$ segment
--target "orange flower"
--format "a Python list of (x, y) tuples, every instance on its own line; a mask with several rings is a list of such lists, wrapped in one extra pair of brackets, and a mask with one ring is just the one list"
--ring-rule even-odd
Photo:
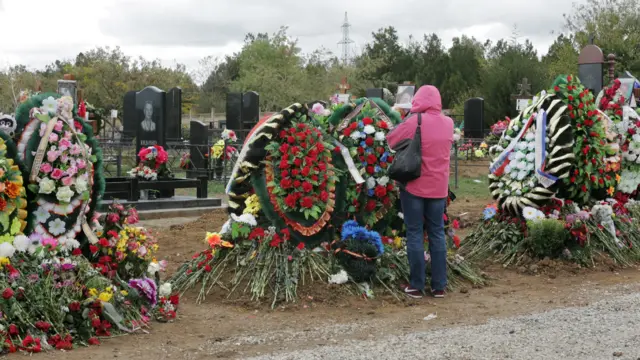
[(5, 187), (6, 187), (5, 191), (8, 197), (14, 199), (18, 197), (20, 193), (20, 186), (17, 184), (9, 181), (5, 181)]
[(213, 248), (221, 244), (222, 240), (219, 234), (215, 233), (208, 233), (207, 231), (206, 240), (212, 249)]
[(233, 248), (234, 246), (233, 244), (227, 241), (222, 241), (220, 245), (223, 247), (228, 248)]

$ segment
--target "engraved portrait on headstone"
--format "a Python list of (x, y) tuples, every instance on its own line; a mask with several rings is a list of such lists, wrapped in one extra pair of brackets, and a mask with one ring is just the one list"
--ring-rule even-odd
[(141, 124), (143, 131), (148, 132), (154, 132), (156, 129), (156, 125), (152, 118), (153, 116), (153, 102), (151, 101), (147, 101), (144, 106), (143, 112), (144, 114), (144, 118)]

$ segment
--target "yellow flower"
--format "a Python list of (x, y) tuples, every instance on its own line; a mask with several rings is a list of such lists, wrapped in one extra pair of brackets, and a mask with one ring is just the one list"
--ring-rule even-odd
[(480, 144), (480, 148), (483, 149), (489, 148), (488, 147), (488, 145), (484, 142), (483, 142)]
[(218, 142), (214, 144), (211, 148), (211, 157), (215, 159), (217, 159), (221, 158), (224, 150), (224, 140), (219, 140)]
[(8, 257), (0, 257), (0, 268), (7, 265), (10, 265), (10, 261)]
[(128, 292), (125, 290), (121, 290), (120, 293), (124, 296), (128, 296)]
[(222, 241), (221, 244), (222, 247), (229, 248), (233, 248), (234, 246), (233, 244), (227, 241)]
[(612, 186), (610, 186), (607, 192), (610, 196), (613, 196), (615, 191), (615, 188)]
[(618, 182), (618, 184), (621, 180), (621, 176), (618, 174), (616, 174), (616, 182)]
[(206, 236), (206, 240), (211, 248), (213, 248), (219, 245), (221, 245), (220, 244), (222, 240), (219, 234), (217, 233), (211, 233), (207, 232)]
[(100, 300), (104, 302), (108, 302), (112, 299), (113, 295), (111, 292), (102, 292), (101, 294), (100, 292), (99, 298), (98, 296), (99, 300)]
[(393, 243), (395, 248), (400, 249), (402, 246), (402, 238), (397, 236), (394, 239)]
[(242, 213), (255, 215), (260, 212), (261, 208), (259, 201), (259, 200), (256, 194), (252, 194), (252, 195), (248, 197), (245, 201), (245, 205), (246, 205), (245, 209)]
[(89, 291), (89, 295), (92, 297), (94, 297), (98, 294), (98, 290), (94, 288), (90, 288)]

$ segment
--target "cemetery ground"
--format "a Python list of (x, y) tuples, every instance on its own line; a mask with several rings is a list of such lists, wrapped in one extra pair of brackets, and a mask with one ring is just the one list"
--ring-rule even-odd
[[(507, 351), (503, 357), (520, 358), (517, 352), (525, 348), (519, 345), (509, 350), (514, 341), (528, 342), (550, 334), (540, 332), (530, 319), (512, 318), (532, 314), (538, 321), (557, 313), (544, 313), (549, 311), (572, 312), (590, 312), (594, 303), (607, 299), (615, 303), (640, 294), (640, 272), (638, 268), (621, 269), (609, 264), (601, 264), (594, 269), (583, 269), (574, 264), (543, 260), (521, 268), (505, 269), (495, 264), (484, 264), (484, 271), (493, 279), (491, 285), (483, 288), (463, 288), (449, 294), (446, 299), (398, 300), (378, 290), (374, 299), (367, 300), (342, 292), (340, 286), (317, 285), (301, 287), (299, 303), (286, 304), (271, 311), (269, 304), (258, 304), (246, 298), (227, 299), (225, 291), (214, 292), (200, 305), (195, 305), (196, 291), (187, 292), (181, 301), (178, 321), (168, 324), (155, 324), (148, 332), (104, 342), (99, 346), (65, 353), (55, 352), (37, 355), (44, 359), (80, 360), (89, 357), (93, 359), (191, 359), (242, 358), (277, 353), (288, 354), (289, 358), (314, 358), (304, 350), (326, 354), (325, 358), (387, 358), (397, 358), (398, 354), (387, 352), (417, 336), (422, 347), (414, 348), (435, 351), (436, 358), (484, 358), (464, 345), (476, 346), (477, 351)], [(227, 219), (227, 213), (221, 209), (198, 218), (180, 221), (154, 220), (146, 224), (158, 233), (160, 246), (158, 257), (170, 261), (167, 276), (202, 247), (205, 232), (218, 230)], [(462, 216), (463, 232), (475, 225), (485, 205), (491, 201), (485, 182), (486, 167), (472, 165), (459, 168), (459, 188), (455, 191), (458, 198), (449, 209), (450, 216)], [(617, 351), (636, 360), (640, 351), (628, 349), (623, 341), (616, 346), (600, 349), (610, 357)], [(476, 344), (473, 338), (484, 331), (474, 326), (496, 326), (501, 324), (484, 344)], [(607, 330), (610, 318), (588, 318), (603, 328), (592, 329), (591, 334)], [(444, 336), (449, 333), (458, 334), (458, 338), (447, 335), (447, 344), (428, 341), (431, 336)], [(386, 343), (387, 353), (369, 353), (372, 340), (381, 347)], [(219, 182), (209, 188), (221, 195), (224, 186)], [(575, 354), (580, 349), (575, 345), (567, 354)], [(431, 314), (438, 315), (434, 320), (423, 320)], [(544, 327), (546, 332), (555, 331), (550, 324)], [(537, 353), (538, 358), (545, 358), (543, 353)]]

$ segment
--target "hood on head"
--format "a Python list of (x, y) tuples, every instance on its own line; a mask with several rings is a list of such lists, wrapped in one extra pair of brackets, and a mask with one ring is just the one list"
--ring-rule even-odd
[(412, 101), (411, 113), (438, 112), (442, 111), (442, 105), (441, 96), (439, 90), (434, 86), (430, 85), (426, 85), (419, 88)]

